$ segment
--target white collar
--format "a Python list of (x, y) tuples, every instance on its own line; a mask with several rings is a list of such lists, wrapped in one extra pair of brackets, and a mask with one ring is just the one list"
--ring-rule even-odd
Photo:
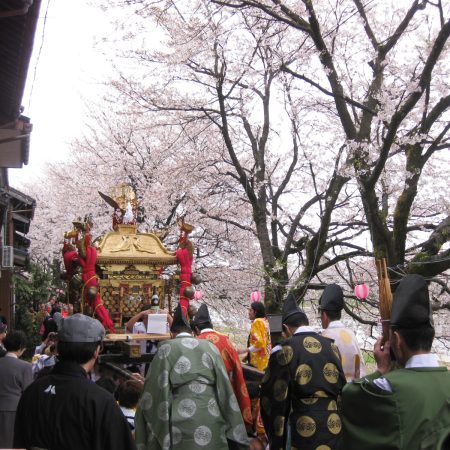
[(119, 405), (122, 411), (126, 417), (134, 417), (136, 412), (135, 409), (129, 408)]
[(186, 332), (182, 332), (176, 335), (178, 336), (175, 337), (192, 337), (192, 335), (190, 333)]
[(299, 327), (295, 330), (294, 335), (300, 333), (312, 332), (316, 332), (314, 328), (310, 326), (309, 326), (304, 325)]
[(439, 367), (439, 363), (437, 355), (433, 353), (428, 353), (426, 354), (422, 354), (414, 355), (406, 362), (405, 367), (406, 368), (438, 367)]
[(206, 328), (202, 330), (201, 330), (200, 334), (206, 333), (209, 332), (213, 332), (215, 331), (211, 328)]
[(341, 320), (336, 320), (331, 322), (330, 322), (327, 328), (344, 328), (345, 326), (342, 322)]
[(10, 357), (18, 359), (18, 357), (16, 353), (11, 352), (7, 352), (5, 355), (6, 357)]

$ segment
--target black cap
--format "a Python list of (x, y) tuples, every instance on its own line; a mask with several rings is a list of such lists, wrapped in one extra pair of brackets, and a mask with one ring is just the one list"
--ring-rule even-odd
[(404, 277), (399, 284), (394, 294), (391, 314), (390, 325), (399, 328), (434, 328), (433, 323), (432, 312), (429, 297), (428, 287), (426, 281), (423, 276), (416, 274), (412, 274)]
[(343, 309), (344, 305), (344, 301), (342, 288), (336, 284), (331, 284), (326, 286), (319, 301), (319, 308), (326, 311), (339, 311)]
[(171, 326), (170, 331), (174, 331), (176, 329), (180, 327), (186, 327), (190, 329), (191, 329), (190, 325), (186, 318), (180, 305), (181, 304), (178, 304), (174, 311), (173, 320)]
[(212, 323), (210, 317), (208, 308), (206, 304), (201, 304), (193, 320), (194, 327), (195, 326), (205, 323)]
[(295, 316), (301, 316), (305, 319), (307, 320), (306, 314), (300, 309), (295, 298), (291, 292), (287, 297), (283, 305), (282, 316), (282, 323), (284, 323), (289, 319), (294, 317)]

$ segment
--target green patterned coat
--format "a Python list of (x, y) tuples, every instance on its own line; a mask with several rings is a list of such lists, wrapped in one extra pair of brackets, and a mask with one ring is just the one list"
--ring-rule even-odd
[(228, 440), (235, 444), (233, 448), (248, 448), (248, 439), (240, 410), (221, 357), (216, 347), (208, 341), (196, 339), (187, 334), (181, 334), (174, 339), (161, 343), (147, 373), (143, 394), (140, 399), (135, 419), (136, 431), (136, 441), (138, 449), (155, 450), (181, 449), (190, 450), (210, 448), (217, 450), (228, 450)]

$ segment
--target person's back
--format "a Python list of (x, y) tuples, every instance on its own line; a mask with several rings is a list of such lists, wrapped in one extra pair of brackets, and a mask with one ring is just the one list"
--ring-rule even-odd
[[(384, 379), (388, 380), (393, 392), (388, 392), (372, 383), (374, 379), (379, 378), (380, 374), (374, 374), (356, 381), (344, 388), (343, 402), (344, 422), (343, 445), (346, 450), (378, 450), (400, 449), (409, 450), (420, 449), (421, 440), (425, 437), (427, 428), (436, 418), (445, 400), (450, 397), (450, 372), (445, 367), (419, 368), (398, 369), (384, 375)], [(361, 389), (365, 391), (365, 401), (363, 406), (358, 398), (351, 395), (353, 389)], [(383, 401), (377, 401), (380, 396)]]
[[(422, 448), (422, 443), (432, 433), (439, 432), (434, 425), (438, 419), (443, 429), (450, 428), (450, 412), (448, 406), (450, 398), (450, 372), (444, 367), (440, 367), (437, 356), (431, 352), (434, 330), (427, 284), (425, 279), (418, 275), (408, 275), (401, 280), (394, 294), (390, 324), (390, 339), (384, 342), (380, 338), (375, 345), (374, 352), (378, 370), (373, 374), (352, 382), (345, 387), (342, 394), (342, 412), (344, 429), (342, 447), (348, 450), (364, 449), (371, 450), (379, 449), (418, 450)], [(392, 370), (391, 350), (396, 357), (396, 366), (402, 368)]]
[(304, 312), (299, 309), (293, 296), (290, 293), (283, 306), (283, 316), (282, 320), (284, 332), (291, 336), (274, 347), (261, 387), (261, 412), (271, 447), (275, 449), (286, 448), (290, 433), (292, 447), (306, 449), (326, 448), (333, 449), (340, 448), (341, 423), (338, 398), (345, 383), (345, 378), (340, 361), (338, 349), (329, 339), (319, 335), (308, 325), (308, 320)]
[(0, 359), (0, 448), (11, 448), (13, 441), (13, 431), (17, 407), (20, 398), (23, 392), (32, 381), (32, 368), (30, 363), (19, 359), (25, 350), (26, 344), (26, 337), (24, 333), (20, 331), (13, 331), (7, 335), (4, 341), (7, 352), (5, 356)]
[(223, 360), (224, 364), (242, 413), (245, 424), (249, 432), (253, 432), (253, 422), (251, 401), (247, 389), (240, 360), (237, 351), (227, 336), (214, 330), (209, 313), (208, 308), (206, 304), (201, 304), (192, 322), (195, 329), (195, 333), (199, 339), (205, 339), (209, 341), (217, 347)]
[(92, 369), (99, 352), (101, 340), (104, 335), (104, 329), (98, 321), (78, 313), (64, 320), (59, 336), (58, 349), (60, 360), (55, 366), (51, 374), (38, 379), (24, 392), (18, 406), (14, 434), (14, 445), (18, 448), (39, 447), (37, 448), (74, 450), (87, 449), (135, 449), (128, 425), (112, 395), (89, 379), (87, 372)]
[(333, 340), (340, 352), (342, 365), (346, 378), (348, 382), (361, 377), (365, 375), (365, 366), (357, 340), (355, 335), (351, 329), (347, 328), (341, 320), (341, 312), (344, 307), (344, 298), (342, 288), (336, 284), (331, 284), (326, 286), (319, 301), (319, 307), (321, 323), (324, 328), (321, 335)]
[(209, 341), (194, 339), (189, 332), (189, 324), (178, 325), (178, 321), (185, 321), (179, 305), (175, 311), (172, 332), (177, 336), (161, 343), (148, 371), (144, 388), (135, 417), (136, 433), (136, 440), (139, 446), (146, 449), (160, 449), (165, 448), (189, 450), (208, 447), (217, 450), (228, 450), (227, 439), (233, 442), (237, 448), (248, 448), (247, 436), (241, 413), (222, 360), (218, 351)]
[[(18, 426), (16, 446), (21, 446), (25, 443), (44, 448), (60, 448), (77, 450), (82, 449), (123, 448), (115, 441), (120, 438), (124, 446), (129, 441), (121, 439), (121, 432), (122, 422), (116, 419), (121, 414), (112, 395), (107, 391), (93, 383), (77, 363), (70, 363), (58, 362), (51, 374), (38, 379), (27, 389), (20, 404), (16, 420), (25, 421), (29, 418), (40, 418), (31, 427)], [(114, 447), (108, 446), (114, 443)]]
[(130, 379), (120, 384), (117, 390), (117, 400), (121, 410), (127, 420), (131, 430), (134, 431), (135, 427), (135, 413), (138, 402), (143, 390), (143, 384), (139, 381)]

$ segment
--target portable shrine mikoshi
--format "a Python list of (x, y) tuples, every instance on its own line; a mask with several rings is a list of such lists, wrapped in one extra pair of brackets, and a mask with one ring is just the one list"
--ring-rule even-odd
[(178, 264), (175, 254), (167, 250), (157, 235), (152, 233), (141, 233), (137, 231), (137, 226), (118, 224), (116, 230), (107, 233), (95, 242), (98, 251), (97, 264), (99, 270), (98, 283), (99, 290), (103, 303), (109, 312), (117, 329), (120, 329), (127, 320), (139, 312), (144, 304), (150, 304), (151, 297), (156, 294), (159, 298), (161, 308), (167, 307), (166, 301), (171, 297), (171, 282), (161, 278), (161, 274), (167, 265)]

